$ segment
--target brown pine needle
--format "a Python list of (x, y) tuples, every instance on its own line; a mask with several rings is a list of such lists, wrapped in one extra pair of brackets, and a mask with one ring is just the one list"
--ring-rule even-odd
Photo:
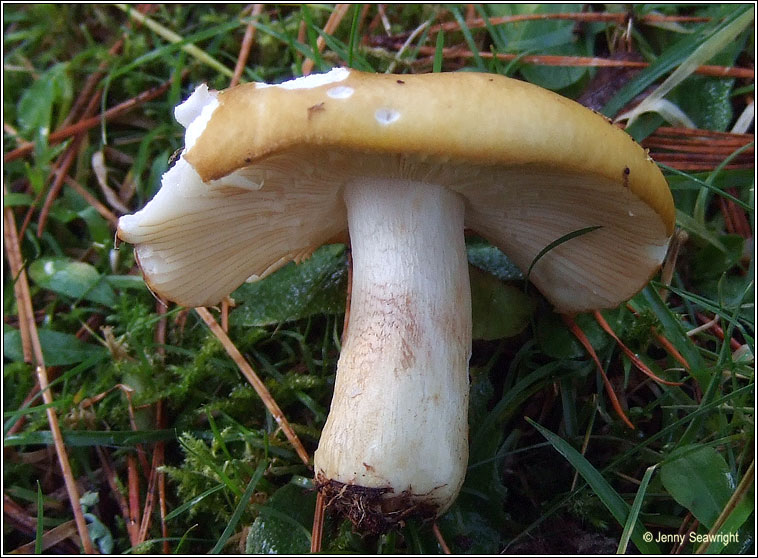
[[(247, 26), (244, 34), (236, 64), (234, 69), (233, 76), (230, 82), (230, 87), (237, 85), (240, 81), (246, 65), (253, 43), (256, 29), (252, 21)], [(251, 16), (257, 19), (260, 15), (264, 5), (259, 3), (253, 6)]]
[(602, 328), (613, 338), (624, 353), (642, 372), (657, 382), (660, 383), (671, 386), (681, 386), (683, 382), (676, 382), (664, 380), (658, 376), (635, 354), (621, 341), (607, 322), (599, 311), (595, 311), (594, 314), (595, 319)]
[(92, 194), (74, 179), (67, 175), (65, 178), (65, 182), (77, 192), (81, 196), (104, 218), (114, 226), (118, 223), (118, 217), (113, 213)]
[[(712, 321), (708, 317), (701, 313), (697, 311), (696, 316), (702, 324), (710, 324), (709, 330), (710, 328), (713, 332), (720, 340), (725, 341), (725, 335), (723, 330), (718, 323), (711, 323)], [(737, 340), (732, 337), (729, 339), (730, 347), (734, 350), (740, 349), (741, 345)]]
[(119, 507), (126, 527), (130, 542), (132, 547), (136, 546), (138, 538), (138, 528), (137, 524), (132, 522), (129, 511), (129, 506), (118, 485), (117, 474), (115, 472), (108, 456), (102, 448), (98, 446), (95, 449), (98, 456), (113, 497), (116, 501)]
[(139, 474), (137, 470), (137, 461), (133, 454), (128, 454), (127, 458), (128, 486), (129, 523), (135, 526), (137, 533), (136, 540), (131, 542), (133, 547), (139, 544), (139, 527), (141, 523), (140, 492), (140, 487)]
[(690, 365), (680, 352), (677, 350), (669, 340), (654, 330), (654, 328), (651, 328), (657, 340), (661, 346), (663, 348), (688, 371), (692, 370), (691, 369)]
[[(45, 551), (67, 539), (71, 539), (78, 538), (76, 526), (74, 521), (67, 521), (42, 534), (41, 550)], [(29, 543), (25, 544), (10, 551), (9, 554), (35, 554), (36, 540)]]
[(64, 155), (61, 163), (56, 170), (51, 187), (48, 191), (48, 194), (38, 217), (37, 230), (37, 237), (42, 238), (47, 219), (53, 203), (61, 190), (66, 177), (71, 167), (77, 158), (82, 142), (80, 137), (75, 140), (68, 148)]
[[(79, 491), (70, 466), (67, 452), (60, 429), (46, 370), (41, 346), (34, 318), (34, 311), (26, 271), (19, 265), (22, 261), (20, 246), (13, 211), (10, 207), (4, 209), (4, 240), (12, 275), (18, 279), (14, 284), (15, 297), (17, 302), (20, 325), (22, 329), (27, 329), (26, 333), (21, 335), (31, 347), (30, 362), (36, 364), (36, 376), (46, 408), (46, 412), (56, 452), (72, 510), (81, 541), (83, 551), (88, 554), (95, 553), (79, 500)], [(25, 358), (29, 350), (25, 348), (24, 352)]]
[(678, 530), (679, 539), (679, 543), (671, 550), (670, 554), (681, 554), (684, 547), (688, 540), (689, 534), (697, 529), (699, 525), (699, 521), (693, 516), (691, 512), (688, 512)]
[(440, 546), (444, 554), (448, 555), (452, 553), (443, 536), (440, 530), (436, 521), (432, 524), (432, 530), (438, 543)]
[[(688, 371), (692, 369), (687, 361), (668, 339), (656, 331), (655, 327), (651, 326), (650, 330), (662, 348), (672, 356), (676, 360), (682, 364), (686, 371)], [(626, 308), (631, 312), (638, 317), (639, 313), (627, 302)]]
[[(171, 86), (172, 81), (170, 80), (146, 91), (105, 111), (100, 115), (84, 119), (72, 125), (57, 130), (49, 135), (48, 142), (51, 146), (97, 126), (103, 122), (130, 111), (138, 106), (163, 95)], [(3, 162), (7, 163), (27, 155), (34, 150), (34, 143), (27, 143), (5, 154)]]
[(744, 497), (754, 482), (755, 460), (753, 459), (739, 484), (729, 499), (716, 521), (711, 527), (708, 533), (709, 537), (705, 538), (695, 552), (698, 554), (704, 554), (712, 543), (716, 535), (723, 526), (730, 515)]
[(106, 75), (108, 69), (112, 62), (112, 57), (116, 56), (120, 51), (125, 41), (126, 37), (125, 35), (118, 39), (108, 51), (108, 58), (102, 61), (98, 66), (97, 70), (88, 77), (77, 98), (62, 124), (64, 127), (81, 118), (89, 116), (86, 112), (86, 106), (92, 106), (91, 100), (95, 95), (99, 101), (100, 92), (95, 93), (96, 88), (100, 82)]
[(580, 342), (593, 360), (603, 380), (606, 391), (611, 401), (612, 406), (618, 415), (629, 428), (636, 429), (625, 413), (614, 391), (611, 383), (607, 376), (599, 359), (591, 344), (584, 333), (570, 316), (564, 314), (562, 317), (568, 328)]
[[(337, 4), (327, 21), (323, 30), (325, 34), (329, 35), (333, 34), (348, 11), (351, 5), (349, 4)], [(310, 74), (313, 69), (315, 63), (313, 59), (308, 58), (303, 62), (302, 69), (302, 73), (304, 76)], [(319, 53), (323, 52), (326, 45), (323, 36), (320, 35), (317, 40), (317, 48)]]
[[(753, 237), (751, 226), (745, 211), (740, 208), (732, 200), (719, 197), (718, 201), (721, 211), (724, 216), (727, 231), (732, 234), (737, 234), (746, 239)], [(737, 190), (733, 188), (727, 188), (726, 192), (735, 197), (739, 197)]]
[[(158, 488), (159, 506), (161, 525), (161, 532), (163, 540), (162, 546), (163, 554), (170, 554), (171, 550), (168, 538), (169, 538), (168, 527), (166, 521), (167, 512), (165, 479), (166, 475), (164, 472), (158, 472)], [(166, 429), (164, 410), (164, 402), (161, 398), (156, 405), (156, 428), (161, 429)], [(157, 442), (155, 451), (159, 453), (158, 466), (160, 467), (165, 464), (165, 442)]]
[(147, 537), (147, 533), (151, 523), (153, 507), (155, 502), (156, 488), (157, 478), (158, 474), (157, 469), (160, 465), (162, 460), (162, 456), (157, 448), (153, 454), (152, 464), (149, 473), (149, 478), (144, 507), (142, 511), (142, 522), (140, 526), (138, 538), (139, 544), (143, 543)]
[(322, 546), (322, 541), (324, 517), (325, 505), (324, 499), (322, 493), (318, 490), (317, 494), (312, 531), (310, 551), (312, 553), (320, 553)]
[(250, 365), (245, 359), (228, 336), (206, 308), (198, 307), (194, 309), (222, 344), (224, 348), (262, 400), (264, 404), (278, 424), (304, 464), (309, 465), (310, 459), (307, 452), (269, 391)]
[[(466, 18), (466, 24), (469, 29), (485, 28), (488, 23), (493, 26), (497, 25), (539, 20), (570, 20), (578, 22), (610, 22), (625, 25), (630, 16), (627, 12), (612, 13), (604, 12), (597, 13), (589, 12), (577, 12), (573, 13), (558, 13), (522, 14), (489, 18), (487, 22), (480, 18)], [(648, 14), (634, 20), (643, 23), (697, 23), (708, 22), (711, 18), (692, 16), (670, 16), (654, 14)], [(436, 26), (431, 29), (432, 32), (445, 31), (460, 31), (460, 24), (456, 21), (451, 21)]]
[[(481, 51), (477, 54), (484, 59), (494, 58), (504, 61), (512, 61), (517, 59), (522, 63), (544, 66), (573, 67), (596, 67), (645, 68), (649, 66), (649, 62), (595, 57), (546, 55), (528, 55)], [(718, 66), (712, 65), (700, 65), (693, 73), (714, 77), (733, 77), (749, 79), (754, 79), (754, 72), (752, 68)], [(467, 49), (456, 47), (447, 47), (442, 49), (442, 54), (445, 59), (466, 59), (474, 57), (474, 53)], [(436, 47), (430, 46), (417, 46), (415, 50), (422, 56), (434, 56), (436, 52)], [(399, 48), (399, 44), (394, 48)]]

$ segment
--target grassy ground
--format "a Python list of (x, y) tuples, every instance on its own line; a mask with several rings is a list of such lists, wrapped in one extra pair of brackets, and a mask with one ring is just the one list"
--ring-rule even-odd
[[(752, 112), (754, 31), (751, 9), (737, 5), (607, 7), (593, 6), (307, 6), (139, 5), (4, 5), (4, 400), (4, 550), (134, 552), (308, 552), (315, 501), (310, 472), (225, 349), (196, 312), (156, 303), (139, 278), (130, 246), (114, 247), (115, 218), (141, 207), (151, 198), (183, 137), (171, 109), (201, 81), (220, 89), (238, 81), (276, 81), (342, 64), (375, 72), (486, 71), (524, 79), (580, 100), (614, 118), (644, 97), (650, 109), (626, 128), (650, 150), (668, 177), (677, 204), (677, 247), (661, 274), (628, 304), (602, 314), (622, 343), (617, 343), (591, 314), (575, 317), (597, 354), (602, 370), (536, 291), (514, 297), (523, 315), (517, 320), (496, 306), (474, 316), (476, 332), (471, 363), (471, 453), (466, 483), (454, 507), (437, 521), (440, 535), (413, 521), (386, 536), (361, 538), (345, 521), (327, 518), (322, 547), (328, 552), (413, 553), (462, 552), (494, 553), (695, 552), (754, 553), (754, 203), (753, 128), (742, 112)], [(237, 306), (229, 312), (229, 338), (262, 378), (310, 456), (328, 411), (342, 329), (347, 272), (346, 247), (333, 244), (306, 262), (234, 293)], [(472, 238), (468, 246), (471, 263), (499, 278), (474, 271), (474, 296), (488, 300), (523, 291), (523, 280), (493, 248)], [(643, 374), (621, 347), (628, 347), (652, 373), (681, 385), (664, 385)], [(631, 430), (613, 406), (601, 374), (607, 374)], [(564, 20), (549, 13), (574, 13)], [(598, 67), (611, 59), (618, 67)]]

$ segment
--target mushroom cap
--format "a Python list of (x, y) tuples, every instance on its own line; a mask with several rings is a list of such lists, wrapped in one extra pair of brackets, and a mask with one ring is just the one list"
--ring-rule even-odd
[(348, 224), (341, 190), (350, 181), (374, 178), (428, 181), (448, 187), (465, 197), (465, 227), (485, 237), (525, 271), (545, 247), (572, 232), (591, 227), (600, 227), (555, 246), (535, 263), (529, 278), (561, 313), (614, 307), (640, 290), (663, 262), (676, 215), (671, 193), (657, 165), (631, 137), (604, 117), (568, 99), (528, 83), (497, 75), (462, 72), (415, 75), (371, 74), (341, 68), (275, 85), (250, 83), (215, 93), (201, 85), (176, 111), (177, 119), (186, 127), (185, 148), (178, 162), (164, 175), (160, 191), (140, 212), (119, 219), (118, 237), (136, 245), (136, 254), (149, 286), (160, 295), (187, 306), (214, 305), (247, 279), (260, 277), (291, 260), (300, 261), (320, 245), (345, 236)]

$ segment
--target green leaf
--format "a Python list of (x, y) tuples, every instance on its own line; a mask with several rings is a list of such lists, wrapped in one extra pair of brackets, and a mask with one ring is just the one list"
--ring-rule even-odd
[[(576, 40), (573, 21), (544, 18), (540, 20), (526, 21), (497, 27), (499, 32), (508, 51), (520, 54), (529, 54), (533, 53), (569, 56), (586, 56), (591, 54)], [(564, 89), (576, 83), (586, 75), (588, 70), (586, 67), (568, 67), (533, 65), (524, 65), (519, 70), (527, 81), (552, 90)], [(578, 12), (582, 9), (580, 5), (564, 4), (543, 4), (503, 4), (486, 6), (491, 14), (496, 16), (525, 15)]]
[(726, 79), (692, 75), (672, 94), (672, 98), (681, 109), (692, 118), (698, 128), (717, 131), (727, 131), (733, 119), (733, 111), (730, 93), (734, 83), (734, 79)]
[[(519, 70), (527, 81), (555, 91), (566, 89), (570, 86), (575, 84), (587, 75), (587, 68), (578, 66), (574, 67), (554, 66), (525, 65)], [(587, 56), (586, 51), (580, 48), (579, 44), (573, 43), (568, 43), (559, 45), (546, 49), (549, 54), (557, 56)], [(567, 23), (571, 24), (571, 22), (559, 22), (562, 23)], [(551, 23), (559, 23), (557, 20)]]
[(250, 528), (246, 544), (246, 554), (301, 554), (308, 553), (310, 549), (310, 529), (314, 514), (316, 497), (315, 492), (305, 490), (292, 484), (287, 484), (275, 492), (264, 506), (258, 506), (259, 515), (255, 520)]
[(492, 340), (502, 338), (511, 337), (521, 332), (528, 324), (535, 307), (533, 300), (520, 289), (503, 283), (494, 277), (470, 265), (469, 269), (471, 286), (473, 330), (472, 334), (474, 339)]
[(86, 223), (89, 230), (90, 236), (93, 241), (102, 245), (107, 245), (113, 242), (113, 234), (108, 222), (91, 206), (88, 206), (77, 212), (78, 216)]
[(85, 299), (111, 307), (115, 306), (116, 298), (112, 289), (94, 267), (86, 263), (73, 261), (65, 258), (50, 257), (52, 258), (42, 258), (33, 262), (29, 268), (29, 273), (32, 279), (42, 288), (77, 299)]
[(676, 211), (676, 221), (678, 225), (692, 235), (696, 236), (711, 244), (716, 248), (722, 251), (726, 251), (726, 249), (718, 236), (711, 231), (708, 227), (691, 216), (678, 209)]
[(59, 98), (64, 97), (71, 84), (66, 85), (66, 64), (57, 64), (45, 72), (28, 87), (17, 104), (18, 118), (22, 133), (26, 133), (43, 128), (49, 131), (52, 125), (53, 106)]
[(649, 285), (632, 299), (632, 306), (640, 309), (649, 308), (661, 323), (662, 333), (676, 348), (690, 365), (690, 373), (698, 382), (703, 389), (709, 384), (710, 374), (705, 369), (705, 365), (697, 347), (686, 333), (680, 321), (665, 304), (655, 289)]
[(113, 553), (114, 542), (113, 537), (109, 529), (100, 520), (94, 513), (83, 513), (84, 517), (87, 521), (87, 527), (91, 540), (96, 543), (101, 554), (108, 555)]
[(493, 275), (499, 279), (505, 281), (513, 281), (523, 279), (523, 274), (519, 268), (499, 249), (480, 237), (471, 237), (466, 239), (466, 243), (467, 255), (469, 263)]
[(27, 207), (33, 204), (34, 199), (30, 194), (17, 193), (10, 192), (3, 195), (3, 207), (15, 207), (19, 206), (23, 207)]
[[(459, 25), (461, 31), (468, 46), (472, 53), (478, 71), (484, 72), (486, 71), (486, 67), (479, 54), (479, 47), (473, 37), (463, 16), (458, 8), (454, 5), (450, 5), (449, 8)], [(438, 39), (438, 48), (439, 46), (439, 37)]]
[[(85, 343), (73, 335), (46, 329), (39, 329), (38, 333), (46, 366), (60, 366), (80, 363), (94, 356), (99, 356), (106, 351), (105, 347)], [(20, 331), (13, 329), (7, 328), (3, 335), (4, 353), (5, 358), (14, 361), (24, 361)]]
[(308, 259), (300, 264), (290, 263), (271, 275), (253, 283), (244, 284), (233, 293), (232, 297), (241, 305), (230, 314), (230, 324), (244, 327), (268, 325), (300, 319), (319, 314), (335, 314), (344, 312), (345, 306), (347, 275), (345, 246), (336, 244), (321, 247)]
[(744, 5), (730, 11), (723, 19), (713, 18), (711, 23), (705, 24), (666, 49), (658, 58), (625, 85), (606, 105), (601, 112), (608, 117), (613, 117), (628, 103), (658, 79), (681, 64), (700, 46), (710, 37), (716, 34), (753, 8), (749, 5)]
[(546, 383), (553, 380), (554, 376), (558, 376), (560, 370), (566, 368), (561, 361), (554, 361), (544, 365), (532, 371), (509, 388), (503, 396), (487, 415), (479, 423), (476, 429), (472, 429), (470, 447), (470, 455), (472, 460), (479, 460), (491, 458), (490, 452), (493, 436), (502, 435), (502, 425), (511, 418), (526, 400), (539, 390), (544, 388)]
[[(630, 512), (630, 508), (597, 469), (580, 453), (564, 440), (527, 417), (527, 421), (539, 431), (562, 456), (568, 460), (590, 486), (595, 494), (602, 502), (620, 525), (626, 525)], [(646, 528), (640, 521), (636, 521), (630, 537), (641, 553), (646, 554), (660, 554), (660, 550), (655, 542), (647, 542), (643, 537)]]
[(718, 239), (725, 250), (720, 250), (712, 244), (707, 244), (696, 256), (692, 264), (694, 274), (698, 279), (717, 278), (739, 263), (743, 254), (745, 239), (738, 235), (723, 235)]
[[(552, 311), (542, 308), (537, 314), (536, 327), (537, 340), (542, 351), (549, 356), (556, 359), (580, 358), (586, 356), (586, 350), (569, 329), (560, 317)], [(575, 322), (585, 334), (594, 349), (599, 352), (606, 346), (610, 338), (602, 329), (591, 314), (579, 314), (574, 317)]]
[(681, 505), (687, 509), (703, 524), (708, 528), (712, 527), (734, 490), (734, 480), (724, 459), (713, 447), (692, 445), (677, 449), (661, 468), (661, 481), (667, 492)]
[(442, 69), (443, 59), (444, 37), (444, 33), (441, 29), (437, 34), (436, 41), (435, 52), (433, 64), (433, 73), (440, 73)]
[(137, 275), (109, 275), (104, 278), (110, 286), (116, 289), (125, 290), (132, 289), (147, 292), (147, 288), (143, 278)]
[(498, 531), (486, 515), (475, 509), (463, 508), (457, 501), (448, 512), (438, 519), (438, 524), (445, 540), (451, 542), (455, 551), (468, 554), (481, 555), (488, 555), (497, 554), (500, 548), (501, 539)]

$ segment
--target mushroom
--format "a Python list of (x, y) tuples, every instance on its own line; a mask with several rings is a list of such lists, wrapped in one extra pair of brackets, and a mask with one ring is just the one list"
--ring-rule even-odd
[[(160, 295), (188, 307), (216, 304), (244, 281), (262, 277), (291, 260), (300, 261), (318, 247), (349, 232), (354, 265), (350, 317), (337, 370), (333, 401), (314, 460), (315, 478), (326, 500), (364, 530), (380, 532), (413, 513), (434, 518), (450, 507), (463, 482), (467, 461), (468, 362), (471, 350), (471, 308), (464, 228), (478, 233), (507, 254), (560, 313), (615, 307), (641, 289), (662, 263), (675, 223), (673, 200), (663, 175), (643, 149), (606, 118), (550, 91), (498, 75), (463, 73), (412, 75), (376, 75), (340, 68), (274, 85), (250, 83), (216, 93), (201, 85), (176, 111), (176, 119), (186, 128), (185, 147), (176, 164), (164, 174), (160, 191), (140, 212), (120, 218), (117, 236), (133, 245), (149, 288)], [(555, 240), (584, 229), (591, 230), (542, 253)]]

